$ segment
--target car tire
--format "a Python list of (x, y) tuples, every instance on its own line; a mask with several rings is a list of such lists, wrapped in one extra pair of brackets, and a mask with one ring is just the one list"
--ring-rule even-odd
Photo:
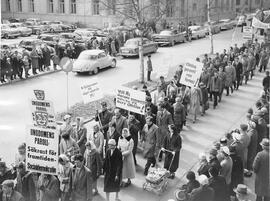
[(9, 38), (8, 34), (4, 34), (4, 36), (2, 36), (6, 39), (10, 39)]
[(113, 59), (112, 62), (111, 67), (114, 68), (116, 67), (116, 63), (117, 63), (115, 59)]
[(92, 71), (92, 75), (96, 75), (99, 71), (99, 68), (98, 67), (96, 68)]

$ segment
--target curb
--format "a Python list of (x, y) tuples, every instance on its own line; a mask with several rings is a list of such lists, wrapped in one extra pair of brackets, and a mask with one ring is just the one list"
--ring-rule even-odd
[(34, 75), (29, 76), (27, 79), (17, 79), (13, 81), (5, 83), (0, 84), (0, 87), (13, 84), (13, 83), (22, 82), (26, 81), (27, 80), (43, 76), (44, 75), (46, 75), (62, 71), (62, 69), (57, 69), (59, 70), (52, 70), (47, 72), (41, 73)]

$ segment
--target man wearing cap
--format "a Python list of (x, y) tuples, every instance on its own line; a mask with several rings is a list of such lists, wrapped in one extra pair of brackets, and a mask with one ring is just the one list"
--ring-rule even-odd
[(148, 170), (151, 165), (154, 166), (155, 166), (156, 162), (155, 156), (156, 156), (157, 143), (158, 135), (158, 127), (153, 122), (153, 117), (149, 116), (147, 116), (146, 119), (146, 123), (143, 128), (142, 131), (142, 140), (144, 149), (143, 150), (143, 155), (147, 160), (144, 171), (144, 175), (146, 175), (148, 174)]
[(217, 99), (218, 96), (221, 91), (221, 86), (222, 88), (221, 83), (222, 85), (220, 78), (219, 79), (218, 74), (215, 70), (214, 75), (215, 76), (211, 77), (210, 82), (210, 94), (213, 94), (214, 98), (214, 103), (213, 108), (215, 109), (218, 104)]
[(223, 159), (220, 163), (221, 166), (220, 175), (224, 177), (226, 181), (226, 183), (228, 187), (228, 189), (231, 183), (231, 177), (232, 167), (233, 163), (231, 158), (230, 157), (230, 153), (229, 148), (225, 146), (226, 147), (222, 147), (221, 150), (222, 154), (224, 155)]
[(209, 163), (208, 161), (209, 168), (212, 167), (214, 167), (220, 171), (221, 170), (221, 166), (220, 163), (217, 158), (217, 153), (218, 153), (216, 149), (211, 149), (209, 152)]
[(208, 95), (208, 91), (205, 84), (202, 81), (199, 85), (201, 92), (201, 106), (202, 108), (201, 113), (202, 117), (204, 115), (206, 110), (209, 108)]
[(152, 103), (152, 98), (148, 96), (146, 98), (146, 102), (145, 106), (146, 108), (149, 107), (151, 108), (151, 112), (155, 115), (157, 115), (157, 113), (158, 109), (156, 105)]
[(147, 81), (152, 81), (151, 78), (151, 73), (153, 70), (152, 65), (151, 56), (149, 53), (147, 63)]
[(95, 121), (100, 121), (101, 127), (102, 128), (100, 128), (104, 135), (104, 138), (109, 128), (109, 124), (113, 116), (113, 113), (109, 111), (107, 107), (107, 103), (106, 102), (102, 102), (101, 105), (102, 109), (101, 112), (96, 111)]
[(246, 124), (241, 124), (240, 127), (240, 137), (239, 141), (242, 143), (243, 147), (244, 158), (243, 163), (245, 169), (247, 169), (247, 159), (248, 151), (248, 147), (250, 143), (250, 138), (247, 134), (248, 125)]
[(263, 138), (260, 144), (261, 145), (263, 150), (257, 154), (254, 160), (253, 167), (253, 168), (255, 175), (255, 192), (257, 196), (257, 197), (256, 201), (262, 201), (263, 199), (267, 201), (269, 201), (270, 199), (270, 190), (269, 177), (270, 179), (269, 170), (269, 139), (265, 138)]
[(200, 175), (198, 178), (199, 184), (200, 182), (200, 187), (195, 189), (191, 192), (189, 201), (215, 201), (214, 198), (214, 192), (213, 188), (209, 187), (209, 183), (208, 178), (204, 175)]
[(109, 148), (106, 154), (103, 166), (104, 174), (104, 192), (106, 192), (106, 201), (110, 200), (109, 196), (111, 192), (116, 192), (116, 201), (119, 201), (119, 196), (118, 194), (120, 190), (120, 186), (122, 171), (123, 164), (122, 159), (122, 155), (121, 151), (117, 148), (116, 147), (116, 143), (114, 139), (109, 139), (108, 144)]
[(251, 201), (255, 199), (255, 197), (253, 193), (251, 191), (246, 185), (242, 184), (238, 184), (236, 188), (235, 187), (234, 191), (236, 195), (237, 200), (240, 201)]
[(14, 190), (14, 184), (13, 180), (5, 180), (2, 184), (2, 191), (0, 191), (0, 200), (3, 201), (27, 201), (29, 200), (25, 200), (23, 196), (18, 192)]

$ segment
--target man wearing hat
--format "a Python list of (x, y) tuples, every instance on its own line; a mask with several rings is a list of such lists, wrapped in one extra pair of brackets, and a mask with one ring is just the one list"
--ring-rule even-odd
[(106, 192), (106, 201), (110, 200), (109, 196), (111, 192), (116, 192), (116, 199), (114, 200), (118, 201), (119, 200), (119, 196), (118, 194), (120, 190), (120, 186), (122, 171), (123, 162), (122, 161), (122, 155), (121, 151), (117, 148), (116, 147), (116, 143), (114, 139), (109, 139), (108, 144), (109, 148), (106, 154), (103, 167), (104, 173), (104, 192)]
[(147, 63), (147, 81), (152, 81), (151, 78), (151, 73), (153, 70), (152, 65), (151, 56), (149, 53)]
[(218, 153), (216, 149), (214, 149), (214, 148), (210, 150), (209, 153), (209, 163), (208, 161), (209, 168), (212, 167), (214, 167), (220, 171), (221, 170), (221, 166), (220, 163), (217, 158), (217, 153)]
[(221, 91), (222, 85), (220, 78), (218, 76), (218, 72), (215, 71), (214, 74), (215, 75), (211, 77), (210, 82), (210, 94), (213, 94), (214, 98), (214, 103), (213, 108), (215, 109), (218, 104), (217, 99), (217, 98)]
[(10, 171), (7, 167), (5, 162), (4, 161), (0, 161), (0, 184), (4, 182), (6, 180), (12, 179), (10, 180), (12, 180), (16, 178), (16, 172), (13, 173), (11, 169)]
[(232, 167), (233, 163), (231, 158), (230, 157), (230, 152), (228, 147), (226, 146), (225, 146), (221, 148), (221, 151), (223, 155), (224, 156), (222, 161), (220, 163), (221, 166), (220, 175), (224, 177), (226, 181), (227, 186), (229, 187), (231, 183), (231, 177)]
[(269, 139), (265, 138), (264, 137), (260, 144), (261, 145), (263, 150), (257, 154), (254, 160), (253, 167), (253, 168), (255, 175), (255, 192), (257, 196), (257, 197), (256, 201), (262, 201), (263, 199), (269, 201), (270, 199), (270, 195), (269, 172)]
[(238, 184), (236, 188), (235, 187), (234, 191), (236, 195), (237, 200), (240, 201), (251, 201), (255, 199), (255, 197), (253, 193), (251, 191), (246, 185), (242, 184)]
[(202, 103), (201, 107), (202, 107), (201, 113), (202, 117), (204, 115), (206, 110), (209, 108), (208, 95), (208, 91), (206, 86), (202, 81), (199, 85), (201, 92), (201, 105)]
[(240, 137), (239, 141), (240, 141), (243, 147), (243, 152), (244, 156), (243, 161), (244, 169), (247, 169), (247, 159), (248, 151), (248, 147), (250, 143), (250, 138), (247, 134), (248, 126), (247, 124), (240, 124)]
[(26, 201), (22, 195), (18, 192), (14, 190), (14, 184), (13, 180), (5, 180), (2, 184), (2, 191), (0, 193), (0, 200), (3, 201)]
[(174, 110), (173, 108), (174, 113), (173, 117), (177, 131), (177, 133), (180, 133), (181, 129), (182, 130), (184, 122), (186, 121), (186, 111), (184, 105), (182, 103), (182, 98), (177, 96), (176, 101), (173, 105)]
[(195, 189), (191, 192), (189, 201), (214, 201), (214, 192), (213, 188), (209, 187), (209, 183), (208, 178), (204, 175), (200, 175), (198, 178), (199, 184), (200, 182), (200, 187)]
[(96, 111), (95, 121), (99, 122), (101, 125), (101, 127), (100, 128), (104, 135), (105, 140), (106, 134), (109, 128), (109, 124), (112, 118), (113, 114), (113, 113), (110, 112), (107, 107), (107, 103), (103, 101), (102, 103), (101, 101), (101, 112)]

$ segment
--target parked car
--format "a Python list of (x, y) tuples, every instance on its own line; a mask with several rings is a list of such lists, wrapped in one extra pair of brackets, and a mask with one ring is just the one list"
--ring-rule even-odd
[(41, 22), (41, 20), (37, 18), (29, 18), (25, 21), (33, 22), (37, 24)]
[(43, 42), (52, 47), (58, 42), (55, 41), (59, 40), (59, 37), (57, 35), (49, 34), (42, 34), (38, 36), (38, 39), (42, 40)]
[(94, 36), (95, 32), (96, 31), (85, 29), (76, 29), (73, 33), (80, 35), (82, 38), (90, 38)]
[(219, 21), (221, 24), (221, 28), (219, 29), (223, 30), (226, 30), (233, 29), (234, 25), (235, 27), (235, 22), (229, 19), (223, 19)]
[[(139, 48), (140, 38), (133, 38), (128, 40), (127, 40), (124, 45), (124, 46), (120, 48), (120, 53), (123, 57), (134, 56), (139, 56)], [(158, 44), (146, 38), (143, 38), (143, 54), (147, 54), (156, 52), (158, 48)]]
[(32, 34), (34, 34), (38, 35), (43, 33), (47, 31), (46, 30), (44, 26), (34, 22), (35, 21), (27, 21), (23, 23), (24, 25), (25, 26), (31, 29), (32, 29)]
[(67, 32), (71, 32), (76, 30), (77, 26), (72, 24), (67, 24), (60, 21), (52, 21), (51, 24), (56, 24), (60, 26), (62, 30), (62, 31)]
[(25, 26), (21, 23), (14, 23), (10, 24), (10, 27), (15, 28), (17, 28), (19, 31), (21, 36), (31, 36), (32, 34), (32, 29), (29, 28)]
[(77, 60), (74, 62), (72, 71), (76, 73), (90, 72), (93, 74), (97, 74), (101, 69), (109, 67), (115, 68), (116, 66), (116, 58), (108, 55), (102, 50), (85, 50), (81, 52)]
[(16, 28), (11, 27), (7, 24), (1, 24), (1, 37), (8, 39), (9, 38), (14, 38), (20, 36), (20, 33), (18, 29)]
[(74, 41), (76, 43), (85, 43), (86, 41), (86, 39), (84, 39), (79, 35), (75, 33), (71, 33), (67, 32), (69, 33), (63, 33), (59, 34), (59, 36), (60, 40), (68, 42)]
[(207, 29), (206, 31), (205, 27), (199, 26), (189, 26), (188, 28), (190, 29), (192, 34), (191, 37), (193, 39), (197, 39), (201, 38), (206, 37), (207, 33)]
[(46, 31), (47, 32), (54, 33), (58, 33), (62, 32), (62, 29), (60, 25), (56, 24), (52, 24), (51, 21), (41, 21), (40, 24), (44, 26)]
[(152, 37), (153, 41), (159, 44), (160, 45), (169, 45), (173, 46), (177, 43), (181, 42), (185, 42), (186, 40), (186, 33), (184, 32), (179, 32), (176, 30), (163, 30), (158, 34), (154, 34)]
[[(221, 24), (216, 21), (212, 21), (210, 22), (211, 32), (212, 34), (216, 34), (220, 32), (221, 30)], [(205, 24), (206, 28), (208, 26), (208, 22), (206, 22)]]
[(20, 41), (19, 46), (20, 47), (24, 48), (30, 51), (32, 51), (33, 45), (39, 45), (43, 43), (43, 41), (39, 39), (32, 39), (30, 40), (24, 40)]

